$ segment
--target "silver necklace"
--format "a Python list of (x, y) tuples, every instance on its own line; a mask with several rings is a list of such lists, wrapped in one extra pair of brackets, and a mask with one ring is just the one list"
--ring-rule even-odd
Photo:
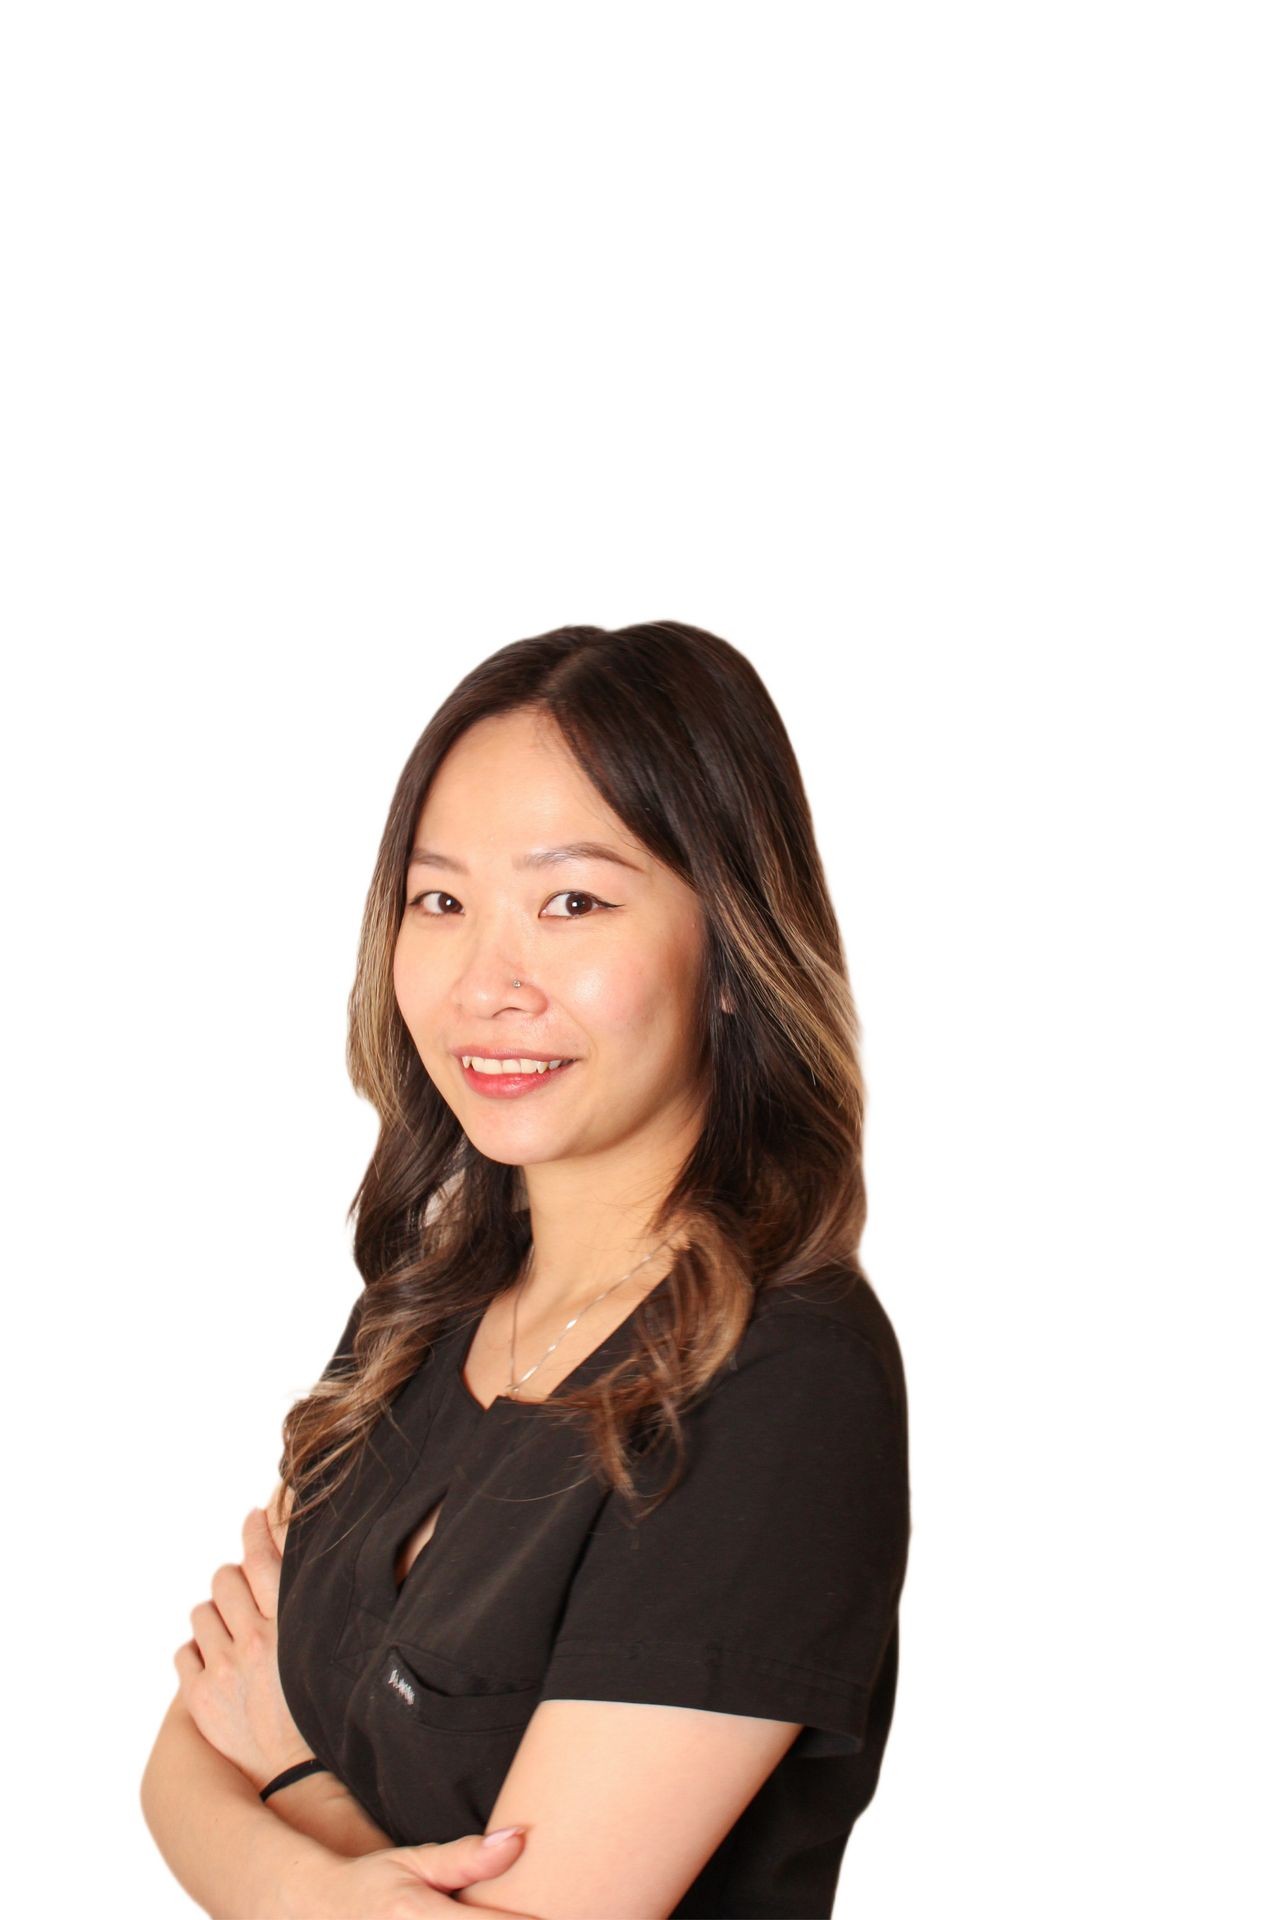
[(513, 1299), (513, 1314), (510, 1350), (510, 1378), (507, 1391), (511, 1395), (541, 1367), (583, 1315), (608, 1294), (614, 1291), (671, 1242), (671, 1235), (618, 1280), (607, 1287), (574, 1316), (542, 1357), (522, 1375), (518, 1383), (515, 1378), (515, 1354), (518, 1298), (532, 1279), (533, 1257), (531, 1252), (529, 1271), (524, 1282)]

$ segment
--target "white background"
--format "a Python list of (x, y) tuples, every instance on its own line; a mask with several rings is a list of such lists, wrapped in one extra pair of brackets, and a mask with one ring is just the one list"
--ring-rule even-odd
[(1275, 1814), (1276, 947), (1273, 938), (1277, 464), (1276, 67), (1265, 6), (1161, 4), (597, 5), (41, 5), (9, 5), (2, 33), (5, 963), (8, 1038), (6, 1746), (20, 1777), (5, 1870), (39, 1914), (194, 1912), (146, 1834), (137, 1787), (195, 1605), (274, 1480), (283, 1414), (328, 1357), (358, 1288), (344, 1217), (375, 1136), (344, 1075), (345, 1009), (364, 894), (396, 774), (440, 698), (485, 653), (554, 624), (680, 617), (722, 632), (759, 667), (795, 739), (846, 938), (869, 1075), (867, 1269), (900, 1334), (911, 1391), (914, 1517), (897, 1710), (877, 1797), (850, 1839), (837, 1907), (841, 1917), (1269, 1914), (1262, 1832)]

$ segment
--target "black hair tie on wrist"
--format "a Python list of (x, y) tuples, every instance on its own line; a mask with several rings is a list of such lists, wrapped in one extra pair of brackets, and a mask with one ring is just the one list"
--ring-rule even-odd
[(319, 1758), (314, 1757), (289, 1767), (270, 1780), (259, 1792), (259, 1797), (264, 1803), (273, 1792), (317, 1771), (329, 1771)]

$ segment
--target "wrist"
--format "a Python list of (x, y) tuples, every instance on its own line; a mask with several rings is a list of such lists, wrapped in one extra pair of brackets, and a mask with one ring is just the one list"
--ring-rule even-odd
[(318, 1776), (331, 1777), (330, 1771), (319, 1758), (311, 1757), (281, 1770), (259, 1789), (259, 1799), (265, 1804), (285, 1796), (289, 1789)]
[(337, 1873), (347, 1864), (345, 1857), (337, 1855), (320, 1842), (310, 1841), (298, 1856), (293, 1868), (284, 1878), (278, 1887), (273, 1905), (273, 1920), (335, 1920), (343, 1909), (335, 1885)]
[(259, 1792), (282, 1773), (294, 1766), (317, 1757), (312, 1749), (299, 1739), (287, 1746), (282, 1746), (252, 1769), (246, 1769), (246, 1775)]

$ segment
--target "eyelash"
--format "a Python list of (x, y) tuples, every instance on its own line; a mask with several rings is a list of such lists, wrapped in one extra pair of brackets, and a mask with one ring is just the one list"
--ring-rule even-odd
[[(618, 904), (609, 902), (584, 889), (563, 889), (549, 897), (554, 900), (562, 897), (577, 897), (591, 900), (596, 908), (613, 909)], [(419, 908), (424, 900), (434, 894), (439, 894), (446, 898), (456, 898), (443, 889), (428, 889), (408, 901), (409, 909)], [(553, 918), (580, 919), (594, 917), (594, 913), (552, 915)], [(439, 912), (424, 912), (419, 916), (440, 918), (456, 916)]]

